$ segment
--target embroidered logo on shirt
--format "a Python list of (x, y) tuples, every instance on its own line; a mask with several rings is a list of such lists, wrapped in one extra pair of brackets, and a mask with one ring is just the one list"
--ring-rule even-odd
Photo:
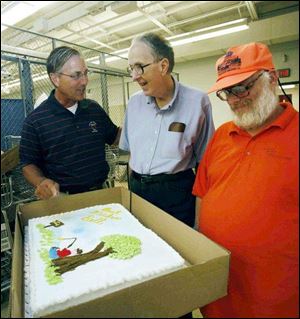
[(98, 132), (97, 127), (96, 129), (97, 123), (95, 121), (91, 121), (90, 123), (89, 121), (89, 127), (91, 128), (91, 132), (93, 133)]
[(265, 147), (264, 150), (265, 151), (267, 155), (278, 158), (286, 160), (292, 160), (292, 157), (285, 154), (279, 154), (281, 153), (277, 151), (279, 150), (273, 149), (275, 148)]

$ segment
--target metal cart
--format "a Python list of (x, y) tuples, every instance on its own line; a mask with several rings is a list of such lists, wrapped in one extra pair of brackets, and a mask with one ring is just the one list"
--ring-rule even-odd
[(10, 284), (11, 272), (12, 250), (12, 246), (13, 242), (9, 222), (7, 215), (6, 209), (10, 207), (13, 201), (12, 196), (12, 187), (11, 178), (5, 174), (1, 174), (1, 303), (8, 295)]
[[(12, 254), (13, 238), (10, 225), (10, 221), (14, 223), (16, 205), (20, 203), (36, 200), (34, 193), (34, 188), (26, 182), (23, 176), (21, 167), (18, 163), (18, 161), (14, 161), (14, 165), (8, 168), (6, 166), (6, 165), (1, 166), (1, 301), (6, 297), (10, 287), (11, 268)], [(20, 136), (14, 136), (10, 135), (5, 137), (6, 149), (9, 150), (18, 144), (20, 140)], [(3, 166), (8, 169), (2, 170)], [(5, 163), (5, 159), (3, 159), (3, 164)], [(2, 165), (2, 156), (1, 158), (1, 163)]]
[[(16, 204), (36, 200), (36, 198), (34, 194), (35, 190), (25, 179), (23, 175), (21, 166), (17, 165), (12, 171), (11, 169), (10, 175), (12, 186), (12, 190), (13, 204)], [(6, 149), (10, 149), (17, 145), (19, 145), (21, 138), (21, 136), (8, 135), (4, 137), (6, 148)]]

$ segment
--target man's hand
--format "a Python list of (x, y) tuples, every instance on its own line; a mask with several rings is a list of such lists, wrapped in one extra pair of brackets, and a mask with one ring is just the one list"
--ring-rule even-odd
[(59, 195), (59, 184), (50, 179), (44, 178), (41, 183), (36, 187), (35, 194), (39, 199), (48, 199), (56, 196)]

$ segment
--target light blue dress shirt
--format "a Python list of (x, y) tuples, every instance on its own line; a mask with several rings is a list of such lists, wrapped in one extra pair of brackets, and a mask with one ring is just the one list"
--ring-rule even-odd
[[(207, 144), (215, 130), (212, 117), (212, 110), (210, 101), (206, 93), (199, 90), (185, 86), (180, 83), (173, 78), (175, 85), (175, 90), (173, 98), (170, 103), (162, 108), (158, 108), (154, 98), (146, 96), (141, 91), (133, 95), (129, 100), (119, 145), (120, 149), (130, 152), (130, 158), (129, 165), (131, 169), (140, 174), (146, 174), (153, 175), (163, 173), (172, 174), (195, 167), (196, 163), (199, 163)], [(182, 132), (172, 130), (176, 121), (181, 128)]]

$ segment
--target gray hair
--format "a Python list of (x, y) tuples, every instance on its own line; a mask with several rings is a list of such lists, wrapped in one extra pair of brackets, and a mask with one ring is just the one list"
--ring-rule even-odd
[(47, 60), (47, 72), (49, 76), (51, 72), (52, 73), (59, 72), (67, 61), (73, 56), (81, 56), (80, 52), (70, 47), (65, 46), (61, 46), (54, 49), (50, 54)]
[(132, 41), (132, 43), (137, 42), (142, 42), (152, 49), (152, 53), (156, 61), (158, 61), (164, 58), (167, 58), (169, 62), (169, 66), (168, 73), (171, 73), (173, 69), (174, 65), (174, 52), (168, 40), (161, 36), (150, 32), (137, 37)]

